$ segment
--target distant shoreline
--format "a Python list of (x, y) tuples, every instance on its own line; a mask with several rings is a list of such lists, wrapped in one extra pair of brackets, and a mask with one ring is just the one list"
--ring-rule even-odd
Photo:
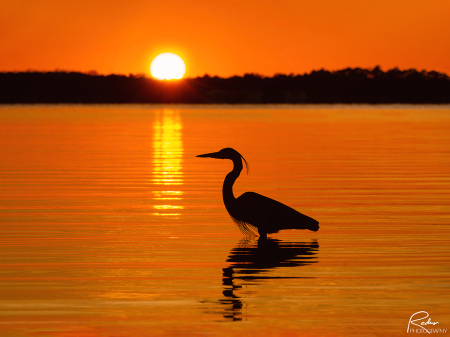
[(224, 78), (206, 76), (172, 81), (161, 81), (141, 76), (107, 75), (87, 74), (75, 72), (34, 72), (0, 73), (0, 104), (168, 104), (286, 104), (450, 104), (450, 79), (446, 74), (430, 71), (405, 70), (393, 69), (383, 72), (378, 66), (373, 69), (349, 68), (332, 72), (321, 70), (302, 75), (276, 75), (272, 77), (263, 77), (253, 74)]

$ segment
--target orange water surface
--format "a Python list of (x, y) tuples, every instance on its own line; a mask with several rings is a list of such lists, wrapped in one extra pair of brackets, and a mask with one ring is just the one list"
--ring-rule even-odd
[[(34, 105), (0, 106), (0, 336), (356, 336), (406, 336), (410, 315), (425, 310), (437, 328), (450, 330), (450, 106), (279, 105), (267, 106)], [(241, 234), (223, 207), (221, 192), (222, 181), (232, 167), (231, 161), (194, 157), (230, 146), (241, 152), (251, 167), (249, 176), (243, 171), (234, 188), (235, 196), (250, 190), (274, 198), (320, 221), (319, 232), (289, 230), (274, 234), (265, 242)]]

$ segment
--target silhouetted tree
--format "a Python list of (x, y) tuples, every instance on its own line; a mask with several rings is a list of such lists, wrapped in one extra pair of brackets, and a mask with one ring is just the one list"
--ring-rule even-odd
[(414, 69), (402, 70), (394, 68), (384, 72), (377, 66), (372, 69), (348, 68), (331, 72), (323, 69), (300, 75), (277, 74), (272, 77), (266, 77), (256, 74), (248, 74), (228, 78), (206, 75), (202, 77), (184, 79), (177, 81), (158, 81), (141, 74), (125, 76), (121, 75), (99, 75), (95, 72), (83, 73), (58, 71), (54, 72), (36, 72), (0, 73), (0, 103), (161, 103), (375, 103), (450, 103), (450, 78), (445, 74), (434, 71), (418, 71)]

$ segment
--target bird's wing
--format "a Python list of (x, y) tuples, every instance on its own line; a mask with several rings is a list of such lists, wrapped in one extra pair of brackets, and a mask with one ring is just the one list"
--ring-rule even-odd
[(319, 228), (317, 221), (299, 212), (292, 208), (277, 201), (254, 192), (246, 192), (237, 198), (237, 203), (240, 210), (240, 216), (242, 221), (253, 225), (258, 228), (265, 227), (268, 233), (275, 233), (280, 230), (285, 229), (307, 229), (317, 231)]

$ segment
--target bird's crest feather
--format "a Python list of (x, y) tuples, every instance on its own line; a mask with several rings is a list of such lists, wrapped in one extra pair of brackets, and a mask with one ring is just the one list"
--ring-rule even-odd
[(247, 172), (248, 175), (250, 172), (250, 168), (247, 162), (244, 157), (240, 154), (241, 157), (245, 163), (246, 168)]

